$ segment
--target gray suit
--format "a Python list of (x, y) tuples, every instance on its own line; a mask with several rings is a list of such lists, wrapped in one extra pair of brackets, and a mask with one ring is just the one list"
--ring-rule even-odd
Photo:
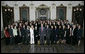
[(51, 29), (49, 28), (47, 29), (46, 27), (46, 38), (48, 46), (50, 43), (50, 35)]
[(43, 26), (43, 31), (41, 33), (41, 27), (39, 28), (40, 40), (40, 44), (44, 44), (44, 38), (46, 31), (45, 33), (45, 28)]

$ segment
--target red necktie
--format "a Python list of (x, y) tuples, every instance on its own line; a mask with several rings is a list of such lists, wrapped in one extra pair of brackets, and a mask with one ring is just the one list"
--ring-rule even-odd
[(43, 31), (43, 27), (41, 27), (41, 33)]

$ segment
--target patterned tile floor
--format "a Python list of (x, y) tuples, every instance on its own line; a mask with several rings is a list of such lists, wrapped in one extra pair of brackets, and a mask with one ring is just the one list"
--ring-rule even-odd
[(4, 40), (1, 40), (1, 53), (84, 53), (84, 41), (82, 39), (81, 43), (82, 42), (80, 46), (79, 47), (77, 46), (67, 45), (61, 44), (51, 45), (47, 46), (49, 45), (21, 45), (23, 44), (19, 45), (7, 45), (7, 47), (4, 43)]

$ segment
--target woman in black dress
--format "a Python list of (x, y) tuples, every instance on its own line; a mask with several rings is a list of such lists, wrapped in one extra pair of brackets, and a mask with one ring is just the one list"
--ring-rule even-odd
[(77, 33), (77, 37), (78, 47), (80, 44), (82, 34), (82, 30), (80, 25), (79, 24)]
[(70, 25), (67, 25), (66, 34), (66, 43), (69, 44), (70, 44)]
[(73, 25), (72, 34), (72, 45), (78, 44), (77, 43), (77, 29), (76, 25)]
[(62, 43), (65, 43), (66, 41), (66, 29), (65, 25), (63, 25), (62, 34)]
[(61, 43), (62, 39), (62, 29), (60, 24), (58, 31), (58, 39), (57, 43)]

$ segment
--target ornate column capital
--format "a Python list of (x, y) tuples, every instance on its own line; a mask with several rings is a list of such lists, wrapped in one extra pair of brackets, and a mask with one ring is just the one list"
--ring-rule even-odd
[(55, 8), (56, 4), (54, 3), (52, 3), (52, 8)]
[(31, 1), (30, 8), (31, 6), (31, 10), (32, 9), (34, 5)]

